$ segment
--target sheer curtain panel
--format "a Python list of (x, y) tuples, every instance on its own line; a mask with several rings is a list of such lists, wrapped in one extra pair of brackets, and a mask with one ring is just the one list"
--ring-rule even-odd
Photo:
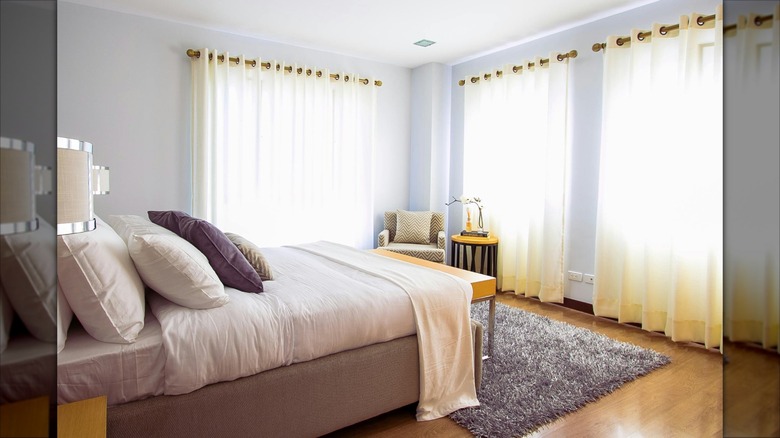
[[(338, 80), (331, 79), (327, 69), (270, 61), (270, 68), (263, 67), (260, 58), (247, 61), (240, 55), (237, 61), (218, 61), (218, 52), (201, 49), (202, 56), (192, 61), (192, 99), (193, 215), (210, 221), (223, 230), (241, 234), (262, 247), (319, 240), (328, 240), (362, 248), (371, 248), (373, 241), (373, 160), (376, 88), (372, 79), (365, 86), (358, 75), (340, 73)], [(229, 53), (224, 53), (224, 60), (230, 60)]]
[(498, 262), (498, 284), (502, 291), (512, 291), (545, 301), (562, 302), (564, 289), (563, 260), (567, 147), (568, 59), (557, 60), (558, 53), (552, 53), (542, 67), (541, 58), (535, 58), (532, 68), (527, 61), (518, 75), (513, 73), (513, 65), (503, 66), (501, 76), (493, 72), (491, 79), (472, 82), (469, 77), (465, 79), (464, 150), (464, 190), (468, 195), (481, 197), (486, 209), (485, 228), (500, 238)]
[(728, 62), (723, 66), (727, 79), (726, 96), (726, 174), (735, 177), (727, 179), (726, 242), (726, 266), (724, 307), (725, 323), (724, 334), (732, 341), (753, 342), (780, 353), (780, 284), (778, 280), (780, 261), (778, 248), (780, 240), (778, 201), (778, 188), (780, 184), (778, 173), (780, 134), (777, 123), (780, 118), (780, 5), (776, 5), (772, 20), (761, 20), (757, 14), (739, 17), (735, 34), (726, 38), (724, 44), (724, 54)]
[(700, 342), (709, 347), (719, 347), (722, 334), (722, 57), (722, 13), (719, 7), (715, 20), (698, 25), (699, 14), (681, 17), (679, 30), (662, 32), (663, 24), (653, 24), (652, 35), (640, 40), (638, 28), (631, 31), (631, 41), (618, 44), (619, 37), (609, 36), (604, 56), (603, 113), (598, 210), (597, 217), (594, 310), (597, 315), (616, 318), (621, 322), (641, 323), (644, 329), (663, 332), (674, 340)]

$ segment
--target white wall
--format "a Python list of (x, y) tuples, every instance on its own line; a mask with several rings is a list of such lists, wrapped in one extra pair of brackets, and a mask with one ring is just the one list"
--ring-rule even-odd
[[(565, 51), (576, 49), (580, 55), (570, 63), (569, 101), (570, 114), (569, 133), (571, 146), (570, 165), (570, 180), (565, 269), (588, 273), (594, 273), (595, 249), (595, 231), (597, 204), (601, 118), (602, 76), (602, 54), (590, 51), (593, 43), (605, 41), (607, 35), (628, 34), (633, 27), (649, 29), (653, 22), (676, 23), (681, 15), (688, 15), (693, 12), (714, 13), (718, 0), (663, 0), (658, 2), (582, 25), (479, 58), (453, 66), (452, 77), (450, 193), (458, 197), (463, 188), (463, 88), (457, 85), (458, 80), (511, 62), (518, 63), (536, 56), (546, 56), (552, 51)], [(580, 301), (592, 303), (592, 285), (567, 281), (565, 296)], [(459, 233), (462, 221), (460, 209), (450, 209), (449, 234)], [(505, 175), (507, 185), (512, 183), (512, 175)]]
[(111, 170), (111, 195), (96, 198), (95, 207), (98, 215), (121, 214), (145, 215), (147, 210), (172, 209), (191, 211), (190, 108), (190, 59), (184, 54), (188, 48), (206, 48), (329, 68), (333, 71), (351, 71), (383, 80), (383, 85), (378, 92), (377, 114), (375, 186), (375, 234), (382, 230), (384, 210), (406, 207), (409, 203), (410, 123), (410, 69), (165, 21), (60, 2), (58, 6), (58, 91), (58, 114), (57, 135), (86, 140), (94, 143), (94, 163), (110, 166)]
[(450, 120), (449, 116), (450, 98), (451, 67), (438, 63), (430, 63), (412, 69), (411, 98), (412, 102), (410, 119), (412, 128), (410, 174), (410, 210), (428, 210), (446, 213), (447, 208), (444, 204), (449, 198), (449, 180)]

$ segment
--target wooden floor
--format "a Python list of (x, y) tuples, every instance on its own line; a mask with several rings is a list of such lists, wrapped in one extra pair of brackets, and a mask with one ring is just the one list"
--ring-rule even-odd
[[(708, 437), (733, 436), (772, 436), (780, 431), (777, 421), (778, 413), (777, 377), (780, 372), (780, 356), (743, 348), (735, 348), (741, 359), (736, 356), (724, 367), (722, 355), (717, 351), (708, 350), (696, 344), (683, 344), (672, 342), (664, 336), (559, 306), (509, 294), (499, 294), (497, 301), (603, 334), (617, 340), (628, 342), (671, 356), (672, 363), (647, 375), (625, 385), (613, 393), (539, 430), (530, 436), (625, 437), (674, 437), (681, 436)], [(471, 434), (448, 418), (425, 422), (415, 422), (413, 404), (333, 433), (333, 437), (369, 436), (376, 437), (467, 437)], [(727, 418), (728, 428), (724, 429), (723, 416), (723, 371), (735, 369), (739, 375), (729, 380), (734, 384), (730, 392), (737, 395), (747, 380), (755, 381), (756, 377), (749, 366), (742, 368), (733, 365), (746, 362), (755, 354), (762, 356), (763, 372), (770, 376), (774, 373), (774, 388), (771, 383), (763, 385), (760, 395), (729, 406), (734, 418)], [(766, 400), (774, 396), (774, 404)]]

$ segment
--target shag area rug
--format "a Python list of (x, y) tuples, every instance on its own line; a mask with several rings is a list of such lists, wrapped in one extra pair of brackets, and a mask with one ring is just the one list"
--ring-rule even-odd
[[(449, 415), (452, 419), (479, 437), (512, 437), (525, 435), (613, 391), (622, 385), (670, 362), (669, 357), (634, 345), (613, 340), (603, 335), (502, 304), (496, 304), (496, 324), (494, 342), (494, 356), (483, 362), (483, 378), (477, 395), (482, 406), (462, 409)], [(487, 326), (488, 304), (472, 306), (472, 317), (485, 325), (485, 351), (487, 351)]]

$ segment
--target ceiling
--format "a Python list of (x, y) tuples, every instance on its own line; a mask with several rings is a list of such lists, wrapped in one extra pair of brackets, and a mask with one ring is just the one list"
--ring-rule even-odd
[[(431, 62), (455, 64), (555, 32), (653, 2), (658, 0), (557, 0), (544, 2), (537, 0), (489, 0), (485, 1), (449, 0), (334, 0), (324, 1), (302, 0), (266, 1), (250, 0), (66, 0), (73, 3), (138, 15), (163, 19), (226, 32), (357, 57), (412, 68)], [(424, 48), (412, 44), (421, 39), (433, 40), (437, 44)]]

